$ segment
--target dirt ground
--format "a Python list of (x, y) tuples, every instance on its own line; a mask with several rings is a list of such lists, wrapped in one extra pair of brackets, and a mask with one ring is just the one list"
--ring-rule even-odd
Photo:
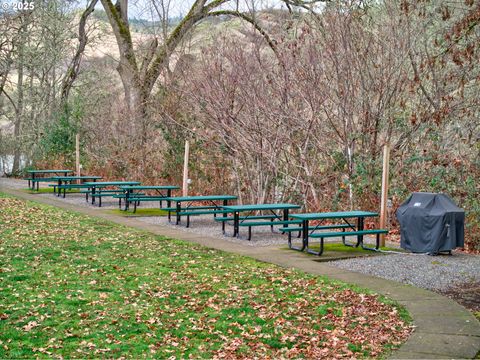
[(462, 285), (453, 287), (440, 293), (456, 301), (465, 307), (473, 312), (476, 317), (480, 319), (480, 282), (470, 282)]

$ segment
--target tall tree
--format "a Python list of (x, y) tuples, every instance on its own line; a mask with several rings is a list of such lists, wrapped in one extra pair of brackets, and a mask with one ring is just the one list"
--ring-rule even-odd
[(141, 122), (147, 117), (147, 104), (155, 84), (163, 70), (168, 66), (170, 56), (188, 32), (198, 23), (207, 17), (218, 16), (234, 16), (251, 23), (264, 37), (269, 45), (274, 49), (275, 45), (268, 35), (259, 25), (255, 19), (237, 10), (224, 10), (219, 8), (232, 0), (196, 0), (191, 7), (187, 14), (167, 36), (161, 44), (156, 37), (151, 41), (149, 51), (140, 58), (135, 51), (128, 16), (128, 0), (118, 0), (115, 4), (110, 0), (101, 0), (115, 35), (120, 55), (120, 61), (117, 69), (123, 84), (126, 104), (132, 115)]
[(20, 168), (20, 159), (21, 153), (20, 142), (21, 144), (20, 135), (24, 107), (23, 84), (23, 75), (25, 63), (24, 64), (25, 50), (25, 46), (27, 34), (27, 27), (29, 19), (29, 13), (21, 11), (19, 33), (17, 48), (17, 90), (17, 101), (15, 105), (14, 138), (15, 137), (14, 157), (12, 171), (13, 173), (17, 173)]

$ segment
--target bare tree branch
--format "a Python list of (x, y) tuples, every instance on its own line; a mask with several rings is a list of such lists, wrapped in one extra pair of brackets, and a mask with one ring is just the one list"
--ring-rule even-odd
[(88, 39), (85, 28), (88, 17), (93, 12), (98, 0), (92, 0), (83, 13), (82, 13), (79, 24), (78, 37), (79, 41), (76, 52), (72, 60), (69, 65), (62, 83), (61, 100), (64, 103), (68, 98), (69, 94), (74, 82), (78, 76), (81, 62)]
[(248, 22), (253, 25), (256, 30), (262, 35), (269, 46), (278, 57), (278, 55), (275, 40), (271, 39), (267, 32), (259, 25), (257, 21), (250, 17), (245, 14), (238, 11), (226, 10), (217, 10), (219, 11), (210, 12), (207, 16), (231, 16), (240, 18), (243, 20)]

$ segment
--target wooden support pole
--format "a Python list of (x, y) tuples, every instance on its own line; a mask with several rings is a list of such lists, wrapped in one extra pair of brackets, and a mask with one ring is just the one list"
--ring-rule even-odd
[[(388, 198), (389, 176), (389, 166), (390, 150), (390, 146), (387, 142), (384, 146), (383, 157), (382, 185), (381, 201), (380, 218), (380, 228), (385, 230), (387, 223), (387, 202)], [(385, 246), (385, 234), (380, 234), (380, 246)]]
[[(76, 176), (81, 176), (80, 163), (80, 134), (77, 133), (75, 138), (76, 144), (76, 154), (75, 152), (76, 160)], [(81, 181), (79, 180), (78, 180), (79, 182)]]
[(184, 167), (183, 172), (183, 196), (188, 196), (188, 171), (189, 151), (189, 142), (187, 139), (185, 142)]

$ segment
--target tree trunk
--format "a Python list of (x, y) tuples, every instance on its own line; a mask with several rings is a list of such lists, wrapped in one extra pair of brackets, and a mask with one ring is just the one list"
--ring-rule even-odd
[(15, 174), (19, 172), (20, 168), (21, 146), (20, 147), (21, 137), (20, 138), (23, 113), (23, 81), (24, 59), (24, 46), (26, 35), (26, 21), (24, 16), (22, 14), (22, 24), (19, 30), (20, 34), (18, 46), (17, 73), (17, 104), (15, 113), (14, 134), (14, 158), (13, 162), (12, 173)]
[(119, 72), (122, 74), (121, 77), (124, 88), (125, 98), (125, 102), (132, 121), (131, 125), (134, 133), (140, 136), (141, 142), (143, 145), (146, 141), (148, 124), (148, 113), (147, 109), (148, 105), (149, 93), (145, 88), (145, 85), (140, 83), (134, 74), (128, 72), (128, 70), (119, 68)]

